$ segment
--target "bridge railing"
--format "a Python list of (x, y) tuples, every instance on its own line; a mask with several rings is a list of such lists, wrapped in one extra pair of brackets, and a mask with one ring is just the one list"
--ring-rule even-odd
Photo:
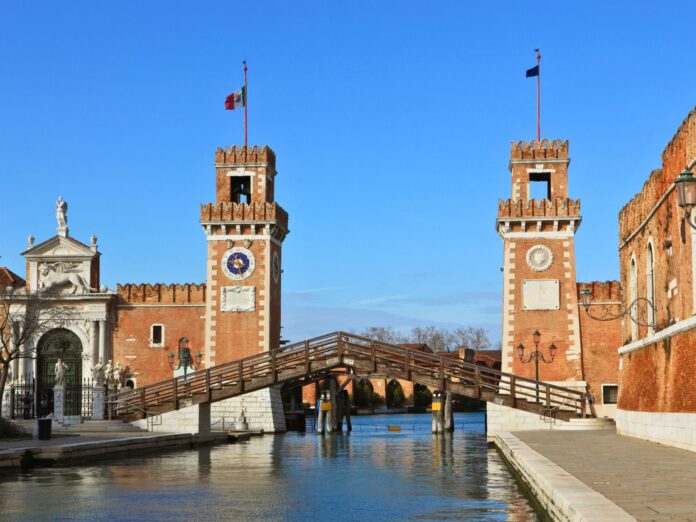
[(509, 374), (455, 358), (417, 351), (344, 332), (336, 332), (289, 345), (279, 349), (254, 355), (195, 372), (185, 377), (181, 376), (142, 387), (138, 389), (120, 392), (115, 398), (118, 415), (132, 414), (168, 404), (177, 410), (182, 400), (203, 396), (203, 400), (210, 401), (215, 390), (232, 389), (237, 393), (244, 393), (248, 382), (269, 376), (274, 384), (284, 371), (302, 368), (307, 376), (312, 372), (312, 363), (322, 361), (326, 364), (323, 368), (353, 366), (358, 362), (375, 372), (379, 367), (388, 373), (389, 369), (414, 381), (436, 386), (440, 389), (451, 387), (463, 389), (472, 396), (489, 400), (491, 395), (508, 396), (513, 406), (518, 399), (541, 403), (547, 408), (562, 408), (584, 415), (587, 406), (585, 393)]

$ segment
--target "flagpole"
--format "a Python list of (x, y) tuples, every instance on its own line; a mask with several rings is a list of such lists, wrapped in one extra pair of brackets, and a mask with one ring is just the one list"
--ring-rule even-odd
[(247, 79), (247, 69), (246, 58), (243, 62), (244, 66), (243, 71), (244, 69), (244, 143), (245, 149), (248, 145), (247, 134), (247, 108), (248, 102)]
[(540, 141), (540, 63), (541, 57), (539, 49), (536, 49), (537, 55), (538, 66), (537, 83), (537, 141)]

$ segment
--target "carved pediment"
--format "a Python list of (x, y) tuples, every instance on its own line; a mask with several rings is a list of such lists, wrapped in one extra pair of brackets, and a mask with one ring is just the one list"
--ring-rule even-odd
[(44, 242), (37, 245), (22, 253), (28, 260), (34, 260), (39, 261), (43, 258), (78, 258), (84, 260), (93, 258), (98, 254), (88, 246), (72, 238), (68, 237), (55, 236)]

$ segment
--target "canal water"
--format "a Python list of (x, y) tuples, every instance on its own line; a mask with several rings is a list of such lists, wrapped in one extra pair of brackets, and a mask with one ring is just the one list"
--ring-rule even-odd
[[(456, 432), (451, 436), (434, 436), (428, 432), (430, 415), (381, 415), (353, 417), (354, 433), (320, 437), (313, 433), (258, 437), (244, 443), (164, 453), (149, 457), (133, 457), (86, 466), (39, 469), (0, 478), (0, 520), (150, 521), (155, 520), (309, 521), (452, 520), (480, 521), (489, 520), (534, 521), (537, 517), (496, 451), (487, 448), (482, 413), (455, 414)], [(400, 426), (402, 431), (387, 431), (387, 425)]]

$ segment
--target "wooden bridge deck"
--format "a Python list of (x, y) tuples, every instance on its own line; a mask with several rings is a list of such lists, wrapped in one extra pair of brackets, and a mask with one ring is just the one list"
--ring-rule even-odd
[(551, 415), (564, 420), (576, 417), (594, 416), (588, 410), (586, 393), (542, 382), (535, 381), (457, 359), (421, 352), (343, 332), (336, 332), (284, 347), (280, 349), (225, 363), (199, 371), (187, 377), (178, 377), (132, 390), (123, 391), (113, 397), (114, 415), (128, 421), (165, 413), (190, 405), (216, 402), (281, 383), (307, 384), (327, 377), (334, 368), (348, 368), (361, 377), (373, 374), (381, 374), (393, 378), (408, 380), (438, 389), (543, 415)]

